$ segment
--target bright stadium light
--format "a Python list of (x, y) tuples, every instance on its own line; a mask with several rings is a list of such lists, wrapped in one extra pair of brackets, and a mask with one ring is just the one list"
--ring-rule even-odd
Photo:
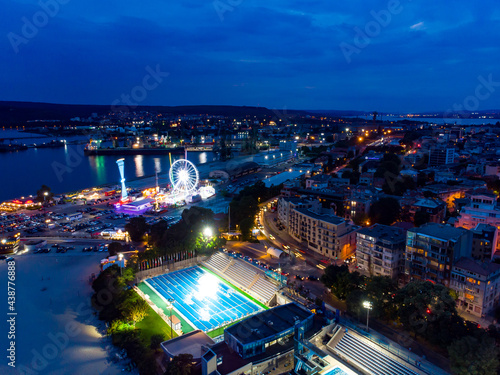
[(213, 236), (213, 232), (212, 228), (208, 227), (206, 227), (203, 232), (203, 233), (205, 237), (209, 238)]
[(363, 307), (367, 309), (367, 319), (366, 328), (368, 332), (369, 330), (368, 326), (369, 320), (369, 312), (372, 308), (372, 303), (369, 301), (364, 301), (363, 303)]

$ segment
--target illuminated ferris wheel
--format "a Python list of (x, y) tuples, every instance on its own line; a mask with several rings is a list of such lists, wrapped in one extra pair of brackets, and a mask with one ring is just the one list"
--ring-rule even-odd
[(199, 180), (199, 176), (198, 171), (193, 163), (185, 159), (179, 159), (173, 163), (171, 167), (169, 172), (169, 176), (174, 194), (183, 194), (187, 195), (192, 194), (196, 191), (198, 184)]

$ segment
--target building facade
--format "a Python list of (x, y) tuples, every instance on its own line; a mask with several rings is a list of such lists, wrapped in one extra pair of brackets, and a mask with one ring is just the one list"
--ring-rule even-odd
[(356, 248), (356, 232), (360, 227), (348, 224), (346, 220), (333, 214), (331, 210), (324, 210), (320, 205), (316, 205), (316, 207), (291, 209), (288, 223), (286, 226), (290, 235), (299, 241), (307, 241), (309, 249), (329, 259), (345, 259), (353, 254)]
[(447, 147), (436, 147), (429, 150), (429, 159), (428, 166), (436, 166), (450, 164), (454, 163), (455, 153), (455, 149)]
[(450, 288), (456, 291), (458, 296), (457, 307), (475, 316), (481, 317), (493, 311), (498, 304), (500, 291), (500, 264), (487, 262), (483, 263), (467, 258), (460, 258), (453, 267)]
[(492, 259), (495, 253), (498, 240), (498, 229), (494, 226), (486, 224), (478, 224), (475, 228), (471, 230), (473, 234), (472, 253), (472, 258), (482, 261), (487, 261)]
[(399, 228), (378, 224), (372, 226), (360, 229), (357, 233), (356, 255), (359, 272), (367, 276), (387, 276), (395, 280), (400, 274), (404, 272), (405, 260), (405, 243), (406, 238), (405, 231)]
[(471, 257), (472, 241), (472, 232), (466, 229), (433, 223), (429, 223), (417, 228), (413, 228), (407, 231), (406, 242), (405, 277), (406, 281), (421, 280), (434, 282), (442, 284), (448, 287), (450, 283), (452, 266), (460, 257)]

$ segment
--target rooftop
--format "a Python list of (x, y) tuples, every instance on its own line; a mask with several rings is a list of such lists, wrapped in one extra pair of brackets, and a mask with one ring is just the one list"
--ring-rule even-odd
[(214, 342), (207, 334), (200, 330), (196, 330), (183, 335), (164, 342), (161, 345), (162, 349), (170, 355), (171, 357), (186, 353), (187, 354), (192, 354), (194, 358), (200, 358), (205, 352), (202, 346), (207, 346), (215, 344)]
[(445, 207), (443, 206), (446, 204), (442, 201), (437, 199), (426, 198), (418, 200), (415, 204), (414, 202), (414, 206), (430, 208), (435, 208), (441, 206)]
[(455, 263), (454, 268), (458, 268), (463, 269), (482, 276), (487, 276), (496, 272), (500, 269), (500, 264), (488, 262), (479, 262), (472, 259), (463, 257), (461, 258)]
[(296, 210), (299, 212), (318, 220), (324, 221), (335, 225), (338, 225), (346, 221), (342, 218), (332, 214), (318, 214), (309, 209), (303, 208), (297, 208)]
[(405, 232), (403, 229), (391, 226), (384, 225), (380, 224), (375, 224), (374, 226), (368, 227), (363, 228), (358, 231), (359, 234), (365, 235), (389, 242), (396, 243), (404, 242), (406, 238)]
[(259, 313), (247, 318), (240, 322), (233, 325), (226, 329), (226, 332), (234, 337), (243, 344), (247, 344), (252, 342), (261, 340), (272, 336), (289, 329), (295, 326), (295, 319), (298, 318), (301, 322), (313, 315), (310, 311), (306, 310), (297, 304), (293, 302), (285, 305), (278, 306), (268, 310)]
[(452, 239), (456, 239), (469, 231), (464, 228), (434, 223), (428, 223), (420, 227), (411, 229), (407, 232), (413, 232), (418, 234), (431, 236), (437, 238), (447, 241)]
[(480, 223), (476, 225), (476, 227), (472, 230), (475, 232), (483, 233), (484, 232), (494, 232), (498, 229), (496, 227), (488, 224), (482, 223)]

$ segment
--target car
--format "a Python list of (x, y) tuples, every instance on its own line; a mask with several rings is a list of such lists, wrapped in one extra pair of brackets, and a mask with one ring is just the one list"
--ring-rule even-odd
[(9, 257), (5, 259), (6, 262), (13, 261), (14, 261), (14, 258), (13, 257)]
[(304, 277), (299, 275), (295, 275), (295, 279), (302, 281), (304, 280)]
[(55, 248), (56, 248), (60, 246), (57, 244), (55, 244), (50, 247)]
[(4, 255), (0, 255), (0, 260), (4, 260), (8, 258)]
[(318, 277), (311, 275), (310, 274), (307, 278), (308, 280), (313, 281), (318, 281), (319, 279)]

